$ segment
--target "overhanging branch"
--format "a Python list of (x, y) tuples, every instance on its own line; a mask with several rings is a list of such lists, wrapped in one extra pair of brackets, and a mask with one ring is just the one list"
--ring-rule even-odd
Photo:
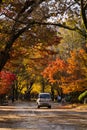
[(71, 30), (75, 31), (77, 29), (75, 27), (73, 28), (70, 27), (62, 24), (61, 23), (57, 23), (45, 22), (39, 22), (35, 21), (34, 24), (41, 25), (50, 25), (59, 26), (59, 27)]

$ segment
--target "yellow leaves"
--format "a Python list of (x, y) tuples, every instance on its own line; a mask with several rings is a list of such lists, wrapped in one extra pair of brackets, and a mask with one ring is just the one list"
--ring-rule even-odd
[(2, 24), (1, 26), (0, 24), (0, 30), (4, 29), (3, 28)]
[(72, 19), (73, 20), (68, 19), (70, 20), (67, 20), (66, 26), (67, 25), (73, 28), (75, 27), (76, 21)]
[(82, 87), (77, 84), (79, 83), (74, 82), (73, 83), (67, 84), (61, 86), (62, 89), (64, 94), (70, 93), (70, 92), (83, 91)]
[(10, 2), (14, 2), (14, 0), (2, 0), (2, 3), (6, 3), (4, 2), (9, 3)]
[(26, 87), (27, 81), (22, 79), (22, 77), (20, 76), (18, 76), (18, 88), (23, 95), (27, 89)]
[(41, 85), (39, 83), (35, 83), (33, 86), (33, 90), (32, 88), (31, 93), (35, 93), (33, 92), (38, 93), (41, 91)]
[(27, 90), (26, 86), (25, 88), (24, 86), (23, 89), (21, 91), (22, 95), (23, 93), (24, 95)]

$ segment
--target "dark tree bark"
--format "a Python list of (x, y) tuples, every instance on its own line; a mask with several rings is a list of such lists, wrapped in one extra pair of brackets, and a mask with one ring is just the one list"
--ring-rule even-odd
[(85, 3), (84, 4), (84, 0), (81, 0), (81, 13), (84, 25), (87, 31), (87, 19), (86, 15), (87, 11), (86, 13), (87, 9), (87, 2)]

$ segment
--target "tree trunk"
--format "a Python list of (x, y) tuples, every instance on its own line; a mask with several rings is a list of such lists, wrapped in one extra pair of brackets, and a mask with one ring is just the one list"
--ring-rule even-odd
[(54, 88), (55, 87), (51, 86), (51, 89), (52, 101), (54, 101)]
[(42, 90), (41, 90), (43, 94), (45, 91), (45, 82), (43, 78), (41, 82), (42, 84)]
[(17, 38), (15, 35), (11, 35), (9, 38), (9, 39), (6, 43), (6, 45), (4, 49), (0, 52), (0, 71), (1, 71), (10, 57), (9, 53), (14, 42)]

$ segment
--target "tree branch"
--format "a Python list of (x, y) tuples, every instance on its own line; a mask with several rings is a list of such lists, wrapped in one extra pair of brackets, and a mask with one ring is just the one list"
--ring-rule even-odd
[(81, 4), (77, 1), (79, 0), (74, 0), (79, 6)]
[(35, 20), (34, 24), (41, 25), (50, 25), (59, 26), (59, 27), (71, 30), (75, 30), (75, 28), (72, 28), (68, 26), (64, 25), (60, 23), (56, 23), (46, 22), (36, 22)]
[(87, 23), (86, 14), (86, 10), (85, 9), (83, 0), (81, 0), (81, 13), (83, 22), (86, 29), (87, 31)]

